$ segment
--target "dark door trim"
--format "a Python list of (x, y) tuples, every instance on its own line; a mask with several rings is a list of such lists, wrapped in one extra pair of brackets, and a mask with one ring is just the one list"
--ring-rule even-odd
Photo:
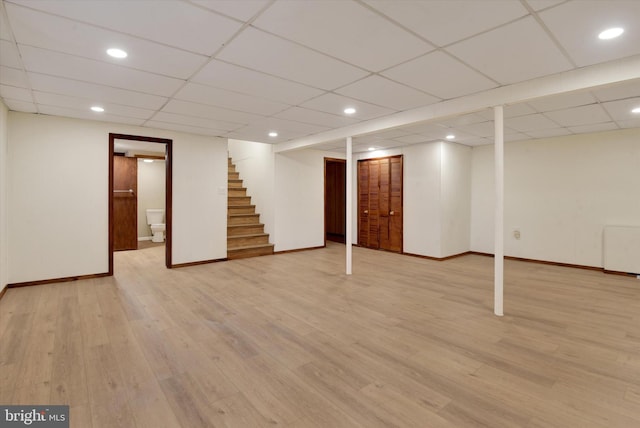
[(108, 188), (109, 222), (108, 226), (109, 230), (108, 249), (108, 275), (112, 276), (114, 271), (113, 266), (114, 240), (113, 227), (113, 209), (114, 205), (113, 198), (113, 166), (114, 144), (115, 139), (129, 140), (147, 142), (165, 144), (166, 148), (166, 153), (165, 157), (166, 165), (166, 187), (165, 192), (166, 204), (165, 208), (166, 226), (165, 257), (165, 264), (167, 268), (172, 268), (172, 184), (172, 140), (168, 139), (113, 133), (109, 133), (109, 145), (108, 156), (109, 170)]

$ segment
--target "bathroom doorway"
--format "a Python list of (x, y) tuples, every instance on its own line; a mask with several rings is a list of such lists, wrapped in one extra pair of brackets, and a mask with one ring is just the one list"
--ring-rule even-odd
[(153, 241), (158, 241), (162, 236), (157, 227), (151, 229), (144, 212), (148, 209), (152, 211), (164, 211), (165, 230), (164, 234), (165, 264), (168, 269), (172, 267), (171, 255), (172, 217), (171, 209), (172, 203), (172, 140), (132, 135), (109, 133), (109, 274), (113, 275), (114, 266), (113, 257), (114, 251), (130, 250), (163, 244), (152, 242), (150, 233), (152, 229), (155, 235)]

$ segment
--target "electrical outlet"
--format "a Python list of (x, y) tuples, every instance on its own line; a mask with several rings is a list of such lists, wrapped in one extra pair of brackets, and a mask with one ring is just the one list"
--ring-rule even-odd
[(514, 229), (513, 231), (513, 235), (516, 240), (519, 240), (521, 236), (521, 233), (519, 229)]

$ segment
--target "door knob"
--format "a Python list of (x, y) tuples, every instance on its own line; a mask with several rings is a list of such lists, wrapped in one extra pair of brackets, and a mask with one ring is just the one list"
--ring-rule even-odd
[(368, 210), (364, 210), (364, 213), (367, 214), (368, 214)]
[(390, 215), (394, 215), (394, 211), (390, 211), (389, 214)]

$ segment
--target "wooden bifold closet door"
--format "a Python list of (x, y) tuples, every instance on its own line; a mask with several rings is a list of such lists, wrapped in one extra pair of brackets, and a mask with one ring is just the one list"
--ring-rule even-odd
[(370, 248), (386, 250), (396, 252), (402, 252), (402, 239), (403, 227), (402, 214), (403, 202), (402, 198), (403, 190), (403, 180), (402, 155), (384, 158), (362, 160), (358, 161), (358, 245)]

